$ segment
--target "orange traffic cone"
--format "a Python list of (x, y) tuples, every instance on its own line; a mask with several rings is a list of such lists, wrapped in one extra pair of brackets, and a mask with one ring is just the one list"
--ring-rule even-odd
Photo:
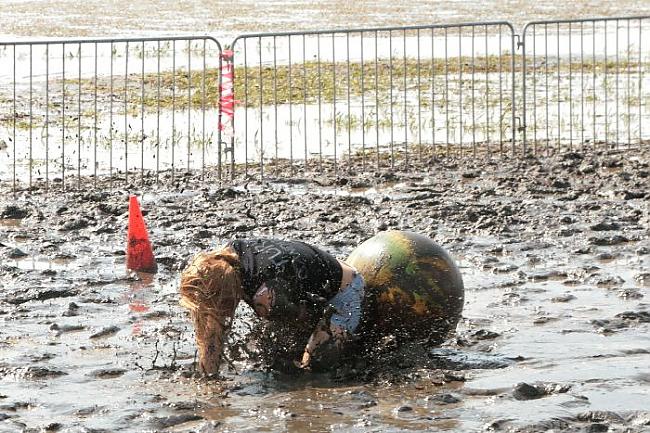
[(135, 271), (150, 272), (155, 272), (157, 268), (156, 262), (153, 254), (145, 223), (140, 208), (136, 195), (131, 195), (129, 205), (129, 217), (127, 247), (127, 268)]

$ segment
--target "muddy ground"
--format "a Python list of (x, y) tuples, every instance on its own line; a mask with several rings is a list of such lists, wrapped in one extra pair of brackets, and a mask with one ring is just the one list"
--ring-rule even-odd
[[(62, 193), (37, 191), (12, 195), (8, 185), (2, 185), (0, 207), (0, 431), (392, 431), (630, 431), (650, 431), (650, 349), (648, 289), (650, 285), (649, 198), (650, 150), (621, 152), (565, 153), (543, 158), (475, 160), (430, 160), (404, 173), (281, 176), (262, 182), (251, 179), (227, 185), (186, 178), (188, 184), (140, 190), (133, 185)], [(270, 236), (306, 240), (344, 258), (357, 244), (379, 231), (396, 228), (426, 233), (450, 251), (461, 268), (466, 287), (465, 310), (457, 333), (441, 348), (386, 347), (390, 356), (380, 362), (327, 375), (288, 376), (258, 369), (253, 362), (236, 362), (237, 351), (232, 349), (222, 380), (204, 380), (194, 372), (193, 334), (185, 313), (177, 304), (176, 286), (179, 272), (192, 254), (235, 237)], [(128, 193), (140, 193), (160, 269), (155, 276), (124, 271)], [(236, 328), (243, 334), (249, 324), (245, 319)]]

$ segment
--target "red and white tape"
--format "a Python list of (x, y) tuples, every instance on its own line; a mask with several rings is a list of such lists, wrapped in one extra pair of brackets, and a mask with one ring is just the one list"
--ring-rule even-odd
[(223, 132), (233, 133), (233, 123), (235, 103), (234, 97), (233, 78), (234, 80), (233, 54), (233, 50), (224, 50), (222, 54), (222, 65), (221, 69), (222, 81), (220, 89), (220, 112), (219, 127)]

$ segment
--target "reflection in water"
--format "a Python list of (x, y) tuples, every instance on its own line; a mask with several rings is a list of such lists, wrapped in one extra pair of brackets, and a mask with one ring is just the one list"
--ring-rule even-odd
[(41, 271), (56, 271), (70, 269), (71, 266), (77, 267), (79, 265), (75, 264), (73, 266), (74, 258), (51, 258), (47, 256), (39, 255), (32, 256), (28, 255), (27, 256), (8, 261), (8, 264), (24, 270)]
[(130, 311), (136, 314), (136, 319), (132, 326), (132, 335), (136, 336), (141, 334), (143, 324), (140, 315), (150, 311), (149, 300), (151, 297), (151, 290), (153, 289), (154, 275), (155, 274), (143, 272), (134, 272), (138, 278), (135, 282), (129, 284), (128, 289), (124, 294), (125, 300), (128, 300), (128, 306)]

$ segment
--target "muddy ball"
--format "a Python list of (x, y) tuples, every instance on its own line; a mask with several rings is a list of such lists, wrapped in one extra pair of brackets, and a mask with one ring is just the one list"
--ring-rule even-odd
[(464, 287), (460, 272), (452, 259), (445, 250), (428, 237), (416, 233), (404, 231), (384, 231), (369, 239), (356, 248), (347, 259), (347, 263), (355, 267), (363, 276), (366, 282), (367, 298), (365, 317), (367, 329), (381, 336), (390, 335), (409, 340), (424, 338), (435, 344), (442, 342), (450, 331), (454, 330), (462, 312), (464, 300)]

